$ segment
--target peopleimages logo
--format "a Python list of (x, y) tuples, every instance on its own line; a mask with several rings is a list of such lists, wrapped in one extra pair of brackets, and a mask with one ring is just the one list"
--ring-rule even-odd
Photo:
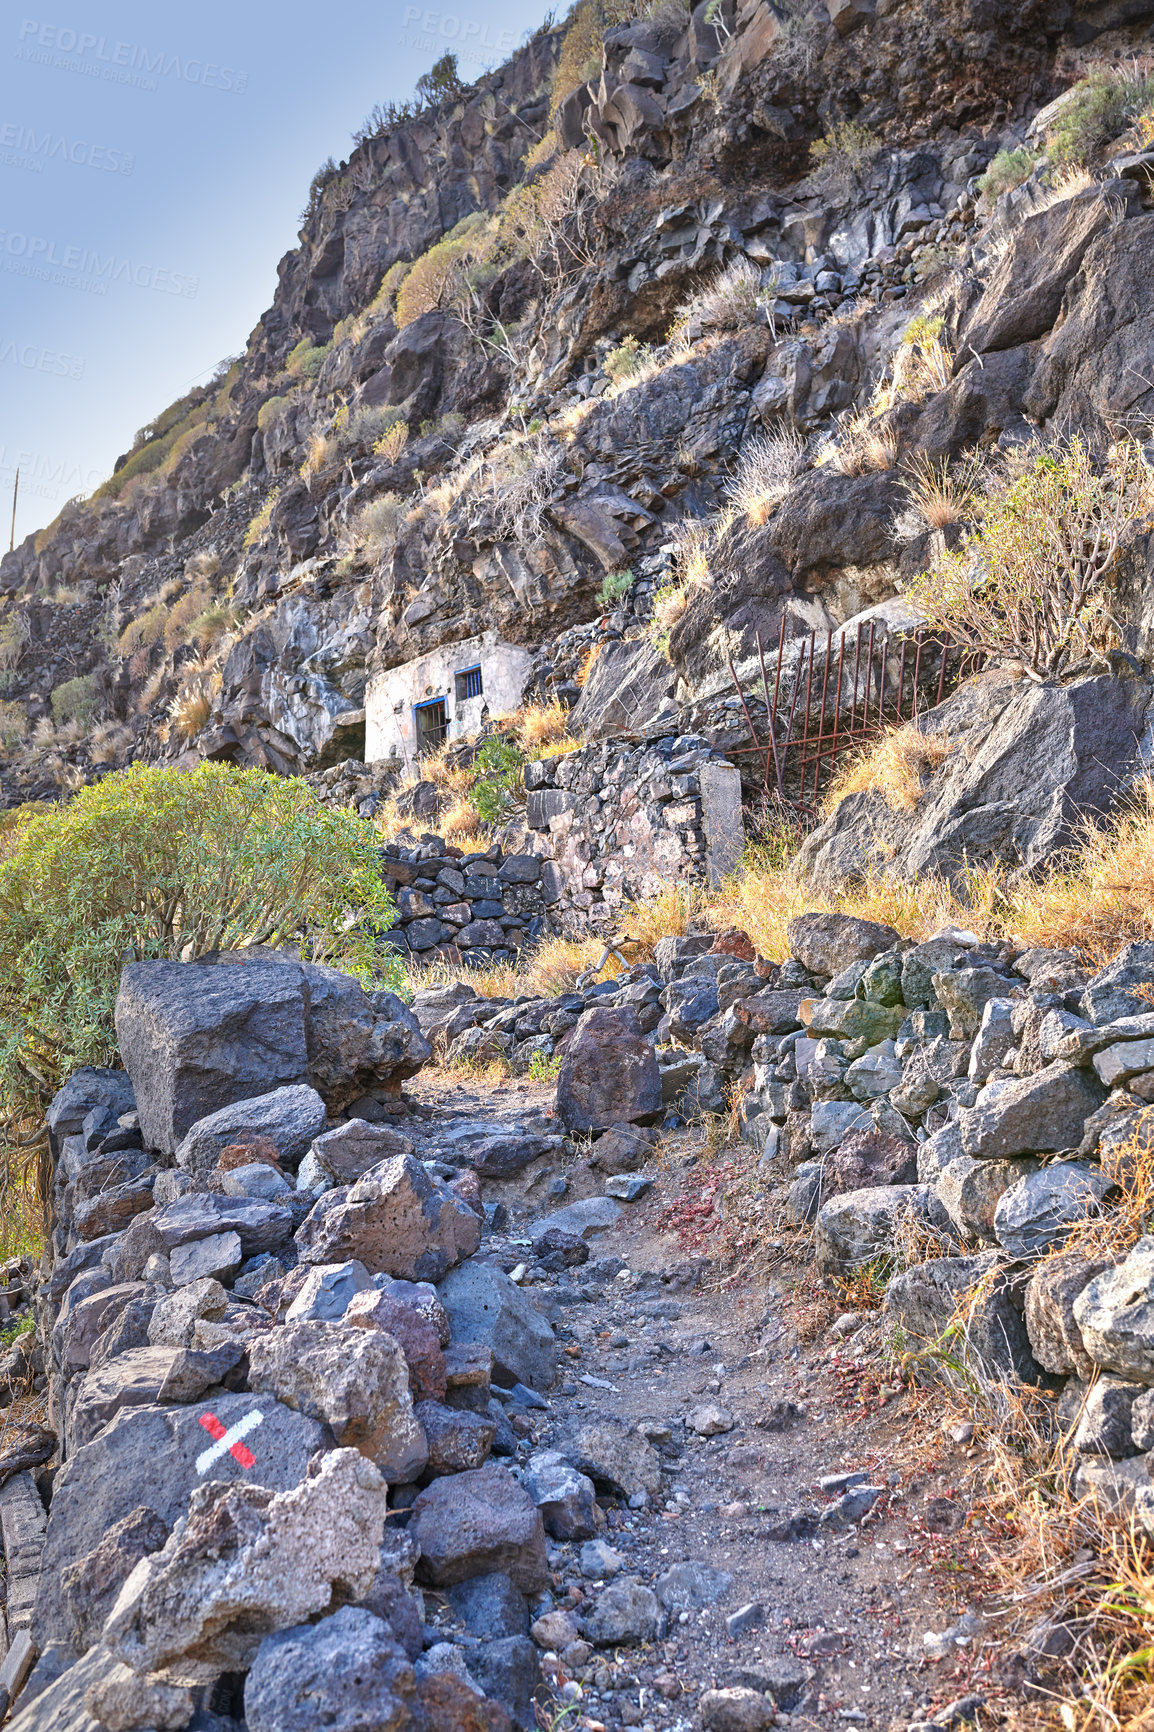
[(58, 161), (111, 173), (130, 175), (134, 172), (135, 158), (133, 153), (80, 140), (70, 140), (64, 136), (47, 131), (42, 133), (33, 128), (12, 122), (0, 123), (0, 164), (42, 173), (46, 162)]
[(114, 282), (127, 283), (135, 287), (195, 299), (200, 279), (141, 262), (100, 253), (81, 246), (62, 246), (46, 238), (0, 229), (0, 266), (4, 271), (103, 296)]
[(173, 77), (181, 82), (238, 94), (247, 88), (248, 74), (228, 66), (149, 47), (59, 25), (24, 18), (18, 29), (17, 59), (149, 91), (159, 89), (159, 79)]
[(457, 44), (470, 58), (481, 48), (491, 53), (508, 53), (516, 44), (518, 39), (515, 32), (507, 28), (490, 34), (490, 22), (464, 18), (454, 14), (442, 14), (435, 10), (410, 5), (404, 10), (403, 29), (410, 29), (427, 38), (436, 38), (443, 42)]
[(0, 363), (9, 363), (31, 370), (56, 376), (79, 380), (84, 376), (85, 360), (33, 344), (21, 344), (9, 339), (0, 338)]
[(76, 463), (0, 444), (0, 475), (6, 487), (14, 480), (16, 469), (20, 472), (20, 499), (34, 497), (50, 501), (86, 494), (101, 482), (103, 474), (95, 470), (84, 471)]

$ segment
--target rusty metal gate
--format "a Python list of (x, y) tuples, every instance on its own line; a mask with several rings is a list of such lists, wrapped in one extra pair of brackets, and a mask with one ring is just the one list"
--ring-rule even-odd
[(823, 650), (814, 631), (801, 640), (792, 676), (787, 666), (785, 624), (783, 616), (771, 674), (759, 633), (756, 640), (762, 698), (766, 715), (762, 740), (730, 653), (728, 663), (752, 744), (727, 751), (730, 756), (754, 755), (764, 760), (763, 789), (783, 804), (810, 816), (817, 811), (823, 778), (828, 788), (838, 758), (878, 737), (887, 728), (908, 721), (943, 701), (965, 675), (978, 671), (982, 658), (952, 645), (948, 634), (937, 637), (920, 630), (903, 634), (893, 659), (889, 635), (876, 642), (876, 621), (858, 625), (855, 642), (848, 642), (844, 633), (827, 632)]

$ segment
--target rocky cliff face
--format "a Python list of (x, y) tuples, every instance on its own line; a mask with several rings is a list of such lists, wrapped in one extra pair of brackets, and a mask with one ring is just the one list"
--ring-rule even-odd
[[(587, 733), (692, 706), (725, 683), (725, 654), (748, 657), (755, 642), (839, 624), (884, 597), (926, 561), (929, 531), (902, 525), (901, 463), (917, 451), (937, 458), (1078, 424), (1095, 437), (1149, 407), (1148, 176), (1131, 161), (1047, 190), (1040, 167), (999, 199), (977, 197), (976, 179), (999, 150), (1020, 148), (1034, 116), (1097, 57), (1131, 53), (1148, 27), (1145, 6), (843, 0), (810, 8), (725, 0), (713, 22), (674, 3), (591, 34), (586, 17), (540, 33), (502, 69), (358, 149), (313, 190), (298, 248), (280, 262), (277, 295), (238, 359), (145, 430), (112, 479), (2, 561), (9, 800), (132, 757), (225, 758), (289, 772), (362, 756), (365, 694), (386, 671), (486, 631), (535, 653), (531, 691), (577, 697), (563, 633), (617, 643), (604, 703), (584, 703)], [(774, 445), (769, 509), (721, 509), (769, 434)], [(929, 306), (937, 328), (936, 365), (911, 377), (910, 321)], [(1145, 549), (1131, 552), (1134, 636), (1141, 637)], [(606, 575), (629, 570), (633, 599), (606, 592)], [(596, 52), (578, 65), (581, 28)]]

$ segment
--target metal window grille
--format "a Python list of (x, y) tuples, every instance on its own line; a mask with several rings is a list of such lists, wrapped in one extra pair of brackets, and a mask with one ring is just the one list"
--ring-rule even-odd
[(456, 673), (456, 696), (458, 701), (463, 701), (483, 695), (483, 680), (480, 665)]
[(415, 706), (415, 714), (418, 755), (424, 755), (439, 748), (448, 735), (447, 705), (445, 699), (437, 699)]

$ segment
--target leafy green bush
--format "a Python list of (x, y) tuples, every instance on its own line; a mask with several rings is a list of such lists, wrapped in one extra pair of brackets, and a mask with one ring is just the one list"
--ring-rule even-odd
[(459, 78), (456, 53), (448, 52), (435, 62), (431, 69), (416, 80), (415, 95), (422, 103), (433, 104), (459, 93), (463, 87)]
[(95, 720), (98, 700), (98, 687), (95, 675), (90, 674), (76, 677), (57, 686), (51, 693), (51, 704), (54, 721), (58, 724), (74, 721), (87, 728)]
[(292, 377), (314, 380), (317, 376), (325, 359), (332, 348), (332, 341), (319, 345), (312, 345), (308, 338), (304, 337), (293, 348), (286, 360), (286, 369)]
[(977, 183), (979, 192), (992, 202), (1006, 192), (1016, 187), (1026, 180), (1032, 171), (1036, 160), (1035, 154), (1025, 147), (998, 151)]
[(1154, 76), (1141, 71), (1135, 66), (1119, 71), (1103, 66), (1073, 88), (1071, 100), (1061, 109), (1047, 135), (1047, 154), (1055, 165), (1083, 165), (1104, 146), (1110, 143), (1154, 105)]
[(307, 956), (333, 962), (366, 980), (400, 978), (396, 961), (383, 962), (375, 939), (393, 923), (396, 909), (381, 881), (376, 833), (353, 813), (320, 805), (304, 781), (208, 763), (191, 772), (138, 764), (82, 789), (68, 805), (24, 809), (25, 815), (0, 864), (0, 1110), (15, 1115), (33, 1109), (80, 1065), (111, 1063), (116, 1054), (113, 1014), (121, 967), (128, 960), (195, 958), (212, 951), (255, 943), (299, 945)]
[(600, 608), (608, 609), (629, 592), (634, 582), (634, 575), (631, 569), (609, 572), (603, 579), (599, 589), (597, 599)]
[(498, 738), (489, 738), (481, 746), (474, 761), (478, 776), (469, 791), (469, 798), (479, 819), (485, 823), (498, 823), (508, 816), (521, 783), (524, 754), (515, 744)]
[(1055, 678), (1087, 663), (1104, 665), (1105, 652), (1117, 639), (1117, 625), (1110, 611), (1109, 586), (1127, 526), (1148, 523), (1154, 508), (1154, 490), (1139, 447), (1131, 440), (1120, 441), (1104, 466), (1097, 463), (1082, 439), (1076, 436), (1064, 443), (1030, 452), (979, 501), (979, 526), (908, 587), (905, 597), (931, 630), (949, 630), (955, 643), (1017, 666), (1035, 682)]
[(614, 384), (618, 384), (636, 375), (651, 357), (651, 350), (648, 345), (642, 344), (631, 334), (625, 337), (620, 344), (612, 348), (606, 353), (603, 365), (606, 375)]

